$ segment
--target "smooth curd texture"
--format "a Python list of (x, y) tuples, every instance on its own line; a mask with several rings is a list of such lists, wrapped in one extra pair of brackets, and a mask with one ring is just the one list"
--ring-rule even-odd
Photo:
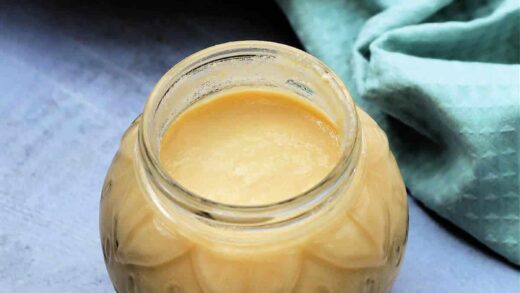
[(173, 121), (165, 133), (161, 143), (161, 161), (169, 174), (187, 189), (203, 197), (219, 202), (238, 205), (252, 205), (267, 204), (282, 201), (304, 192), (320, 181), (333, 169), (341, 154), (340, 145), (336, 126), (322, 111), (304, 99), (274, 90), (265, 90), (245, 89), (222, 93), (190, 108)]

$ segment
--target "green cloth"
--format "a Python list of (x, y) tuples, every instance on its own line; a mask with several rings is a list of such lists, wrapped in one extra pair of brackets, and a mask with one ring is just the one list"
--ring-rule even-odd
[(520, 265), (520, 172), (520, 1), (392, 0), (279, 0), (279, 4), (285, 12), (306, 49), (326, 63), (341, 76), (359, 105), (370, 113), (386, 131), (408, 187), (413, 196), (440, 215), (454, 223), (512, 262)]

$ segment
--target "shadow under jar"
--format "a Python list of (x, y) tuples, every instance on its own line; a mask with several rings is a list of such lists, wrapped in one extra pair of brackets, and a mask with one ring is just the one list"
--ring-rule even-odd
[[(184, 59), (163, 76), (149, 96), (142, 116), (138, 117), (123, 136), (120, 147), (107, 174), (102, 193), (100, 209), (100, 233), (106, 265), (116, 291), (132, 293), (225, 292), (389, 292), (399, 269), (407, 237), (408, 214), (405, 187), (384, 133), (366, 113), (356, 107), (345, 86), (331, 70), (309, 54), (287, 46), (268, 42), (245, 41), (228, 43), (208, 48)], [(323, 111), (337, 127), (342, 156), (328, 175), (307, 191), (282, 202), (251, 206), (243, 206), (214, 202), (187, 190), (167, 174), (160, 162), (161, 140), (168, 127), (183, 111), (223, 91), (242, 87), (284, 90), (307, 100)]]

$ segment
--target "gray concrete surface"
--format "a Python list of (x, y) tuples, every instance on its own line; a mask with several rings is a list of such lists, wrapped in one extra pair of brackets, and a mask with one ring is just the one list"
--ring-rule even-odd
[[(163, 73), (183, 57), (207, 46), (226, 41), (244, 39), (265, 39), (300, 46), (281, 13), (271, 2), (216, 4), (210, 1), (193, 3), (187, 7), (167, 8), (158, 2), (148, 1), (138, 7), (121, 8), (115, 3), (96, 4), (90, 1), (2, 1), (0, 5), (0, 162), (0, 292), (113, 292), (104, 265), (98, 234), (98, 211), (99, 195), (106, 170), (117, 147), (121, 135), (130, 122), (140, 113), (148, 93)], [(451, 225), (436, 217), (410, 199), (410, 224), (409, 243), (402, 269), (393, 292), (520, 292), (520, 275), (517, 269)]]

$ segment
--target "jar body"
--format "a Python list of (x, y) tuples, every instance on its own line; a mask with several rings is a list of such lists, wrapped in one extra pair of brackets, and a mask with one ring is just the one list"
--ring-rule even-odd
[(107, 175), (102, 194), (100, 216), (100, 230), (105, 260), (112, 282), (118, 292), (146, 293), (199, 292), (389, 292), (399, 268), (406, 240), (408, 215), (405, 188), (396, 163), (389, 149), (385, 134), (367, 114), (358, 108), (362, 135), (360, 158), (354, 174), (355, 178), (343, 196), (347, 197), (355, 193), (359, 194), (355, 202), (316, 231), (309, 231), (307, 237), (290, 245), (261, 252), (252, 251), (234, 255), (231, 249), (213, 249), (212, 245), (192, 239), (175, 228), (183, 223), (170, 223), (158, 214), (142, 182), (137, 148), (139, 119), (127, 130)]
[[(115, 289), (120, 293), (222, 292), (227, 293), (260, 292), (389, 292), (400, 265), (407, 237), (408, 214), (405, 187), (384, 133), (368, 115), (356, 107), (344, 86), (330, 69), (308, 54), (286, 46), (265, 42), (247, 41), (226, 44), (206, 49), (183, 60), (162, 77), (152, 92), (142, 116), (133, 123), (122, 138), (121, 145), (106, 176), (100, 204), (100, 233), (106, 265)], [(223, 90), (242, 87), (268, 88), (288, 91), (310, 101), (319, 108), (336, 124), (343, 153), (337, 165), (324, 180), (306, 192), (287, 201), (259, 207), (244, 208), (211, 202), (189, 192), (164, 173), (157, 158), (162, 135), (173, 119), (193, 104)]]

